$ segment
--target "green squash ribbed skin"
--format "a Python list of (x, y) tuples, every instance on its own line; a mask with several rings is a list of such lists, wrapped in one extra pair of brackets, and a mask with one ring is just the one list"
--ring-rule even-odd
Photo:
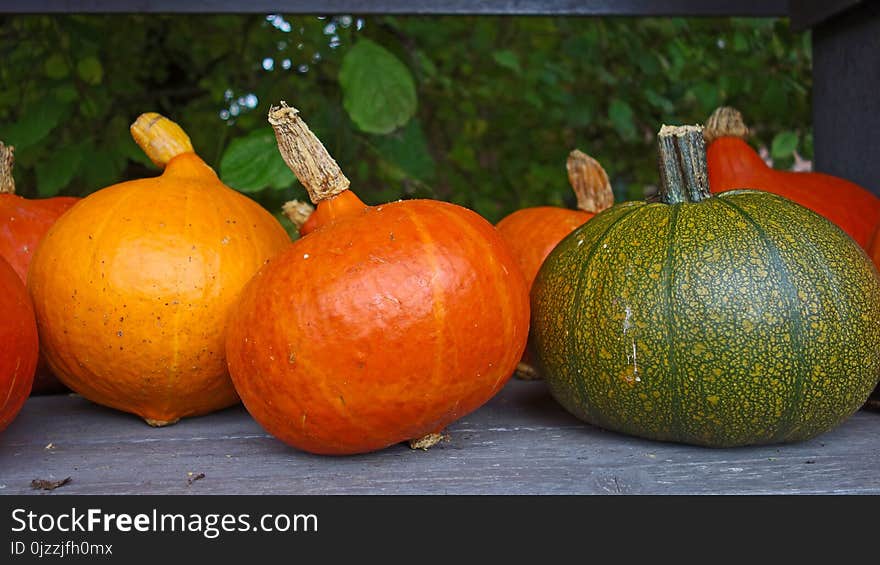
[(880, 281), (873, 263), (845, 233), (812, 211), (770, 193), (746, 190), (721, 193), (701, 202), (673, 204), (634, 202), (617, 205), (593, 218), (562, 241), (543, 264), (532, 289), (532, 331), (536, 356), (553, 396), (574, 415), (602, 428), (653, 439), (719, 447), (796, 441), (813, 437), (836, 426), (861, 407), (880, 378)]

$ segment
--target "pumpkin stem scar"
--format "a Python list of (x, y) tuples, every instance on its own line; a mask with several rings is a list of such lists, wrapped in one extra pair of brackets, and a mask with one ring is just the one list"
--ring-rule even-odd
[(659, 191), (660, 201), (669, 204), (688, 202), (696, 203), (711, 197), (709, 190), (706, 148), (701, 126), (671, 126), (663, 125), (658, 135), (658, 145), (659, 167), (661, 181)]
[(439, 433), (430, 433), (419, 438), (408, 440), (409, 447), (414, 450), (418, 449), (425, 450), (425, 451), (443, 441), (450, 441), (449, 433), (441, 432)]
[(744, 122), (742, 115), (739, 111), (731, 107), (723, 106), (717, 108), (708, 119), (704, 127), (703, 134), (706, 143), (710, 143), (714, 140), (721, 137), (735, 137), (743, 139), (747, 138), (750, 134), (749, 128)]
[(13, 175), (14, 157), (14, 146), (6, 145), (0, 140), (0, 194), (15, 194), (15, 184)]
[(274, 130), (279, 150), (285, 162), (309, 193), (310, 199), (314, 204), (333, 197), (347, 190), (350, 184), (338, 165), (320, 141), (300, 117), (298, 110), (281, 101), (279, 106), (270, 107), (268, 119)]
[(598, 161), (580, 150), (575, 149), (569, 153), (566, 165), (569, 181), (577, 199), (577, 208), (588, 213), (596, 214), (614, 205), (614, 194), (607, 173)]

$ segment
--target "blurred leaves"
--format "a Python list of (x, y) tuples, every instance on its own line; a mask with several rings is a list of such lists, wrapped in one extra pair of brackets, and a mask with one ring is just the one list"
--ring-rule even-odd
[(738, 107), (754, 133), (751, 144), (768, 148), (778, 167), (793, 163), (795, 153), (812, 159), (812, 135), (810, 126), (811, 54), (809, 33), (793, 33), (785, 19), (727, 18), (406, 17), (288, 16), (276, 15), (87, 15), (6, 17), (0, 27), (0, 82), (0, 139), (15, 145), (17, 191), (26, 196), (58, 194), (83, 195), (114, 182), (158, 174), (130, 138), (127, 127), (140, 112), (158, 111), (183, 125), (199, 154), (228, 183), (276, 213), (283, 201), (305, 195), (283, 163), (265, 119), (269, 106), (285, 99), (296, 108), (334, 156), (362, 198), (371, 203), (410, 197), (440, 198), (470, 207), (494, 221), (522, 206), (575, 204), (565, 171), (565, 157), (575, 146), (599, 159), (609, 173), (617, 198), (640, 198), (657, 183), (655, 135), (662, 123), (701, 123), (720, 103)]
[(84, 154), (85, 146), (80, 144), (71, 144), (60, 149), (53, 154), (51, 161), (36, 169), (37, 188), (38, 194), (42, 197), (49, 197), (54, 196), (71, 181), (77, 171)]
[(350, 117), (361, 130), (368, 133), (382, 134), (389, 133), (408, 122), (415, 112), (417, 103), (415, 83), (409, 69), (394, 55), (386, 49), (370, 40), (361, 39), (344, 56), (339, 76), (339, 82), (343, 92), (343, 104)]
[(798, 134), (792, 131), (783, 131), (775, 135), (772, 141), (770, 152), (771, 156), (774, 160), (785, 159), (791, 157), (796, 149), (798, 144)]
[(501, 66), (518, 74), (521, 74), (522, 70), (520, 66), (518, 55), (510, 50), (501, 50), (499, 51), (495, 51), (492, 55), (493, 59)]
[(636, 136), (636, 131), (633, 110), (627, 102), (614, 98), (609, 105), (608, 115), (617, 133), (625, 140), (633, 140)]
[(234, 140), (230, 143), (220, 163), (220, 177), (224, 183), (242, 192), (252, 193), (267, 188), (284, 189), (297, 182), (293, 174), (284, 162), (278, 150), (275, 137), (271, 127), (265, 127), (254, 131), (248, 135)]
[(3, 126), (0, 130), (0, 139), (9, 144), (15, 146), (17, 150), (23, 150), (45, 139), (54, 128), (59, 124), (66, 113), (68, 107), (67, 103), (57, 101), (51, 97), (46, 97), (28, 105), (22, 112), (21, 118), (17, 122)]

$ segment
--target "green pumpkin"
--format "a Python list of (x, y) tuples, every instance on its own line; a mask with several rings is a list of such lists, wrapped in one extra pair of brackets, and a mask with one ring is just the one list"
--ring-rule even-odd
[(832, 223), (809, 210), (774, 194), (745, 189), (710, 196), (701, 127), (664, 127), (659, 134), (661, 184), (658, 203), (634, 202), (619, 204), (594, 217), (560, 243), (544, 262), (532, 290), (532, 331), (536, 356), (553, 396), (570, 412), (593, 425), (646, 438), (720, 447), (795, 441), (817, 436), (839, 424), (863, 404), (880, 378), (880, 281), (875, 267), (859, 246)]

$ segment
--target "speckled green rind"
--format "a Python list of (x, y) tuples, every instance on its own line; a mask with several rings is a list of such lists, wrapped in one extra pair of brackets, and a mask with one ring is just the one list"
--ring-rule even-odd
[(719, 447), (803, 440), (831, 429), (860, 408), (880, 378), (880, 281), (871, 260), (843, 231), (813, 212), (773, 194), (747, 190), (727, 192), (697, 203), (625, 203), (599, 214), (560, 243), (544, 263), (532, 289), (532, 331), (537, 358), (554, 397), (578, 418), (608, 429), (654, 439)]

